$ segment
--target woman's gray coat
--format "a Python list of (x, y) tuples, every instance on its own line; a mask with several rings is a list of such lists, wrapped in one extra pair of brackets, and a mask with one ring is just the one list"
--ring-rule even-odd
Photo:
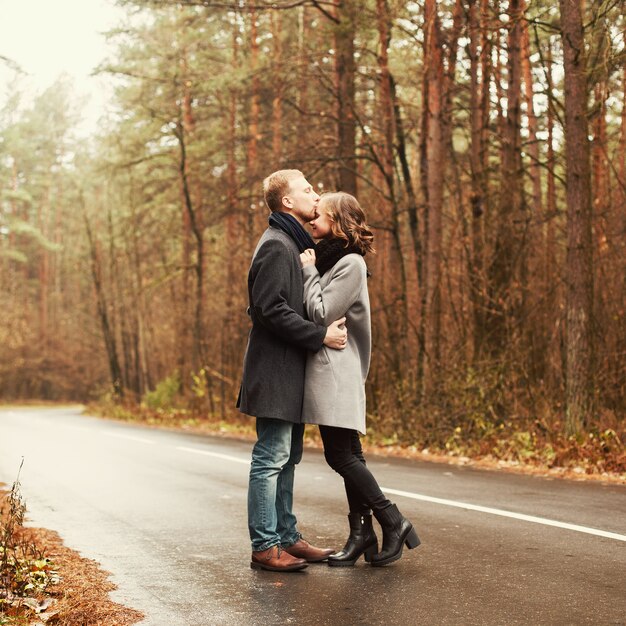
[(371, 346), (371, 326), (366, 263), (361, 255), (352, 253), (343, 257), (321, 277), (315, 266), (303, 267), (305, 308), (309, 319), (318, 324), (326, 326), (346, 315), (348, 338), (346, 350), (331, 350), (324, 347), (316, 353), (309, 353), (307, 358), (302, 422), (320, 424), (358, 430), (365, 435), (366, 400), (364, 387), (370, 364)]
[(315, 352), (321, 348), (326, 334), (326, 327), (304, 319), (302, 271), (298, 248), (292, 238), (281, 230), (269, 227), (261, 237), (254, 253), (248, 276), (249, 312), (252, 324), (244, 359), (243, 378), (237, 405), (241, 412), (258, 417), (275, 418), (297, 423), (301, 422), (305, 367), (308, 350)]

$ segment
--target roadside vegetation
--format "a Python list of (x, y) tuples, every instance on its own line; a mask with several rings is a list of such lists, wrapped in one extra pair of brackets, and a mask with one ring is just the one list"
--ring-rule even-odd
[(112, 602), (108, 595), (115, 587), (108, 579), (108, 575), (100, 569), (96, 562), (83, 558), (65, 546), (57, 533), (45, 529), (25, 527), (26, 504), (21, 494), (19, 477), (8, 492), (0, 486), (0, 626), (19, 625), (39, 626), (46, 624), (57, 626), (127, 626), (139, 621), (144, 617), (141, 613)]
[[(463, 410), (444, 414), (433, 406), (426, 422), (425, 408), (423, 419), (413, 420), (405, 416), (401, 423), (412, 424), (414, 428), (400, 427), (401, 421), (371, 419), (364, 445), (370, 452), (464, 464), (475, 464), (485, 467), (496, 467), (529, 472), (547, 472), (557, 475), (611, 479), (626, 482), (626, 435), (623, 424), (608, 416), (583, 432), (567, 436), (558, 421), (517, 417), (506, 420), (498, 418), (493, 407), (480, 405), (475, 393), (473, 406), (466, 404)], [(254, 437), (254, 420), (237, 412), (234, 407), (226, 413), (212, 414), (192, 408), (177, 391), (176, 378), (171, 378), (158, 385), (139, 402), (119, 402), (112, 393), (87, 406), (88, 412), (103, 417), (153, 426), (248, 438)], [(308, 426), (304, 434), (310, 445), (321, 445), (317, 428)]]

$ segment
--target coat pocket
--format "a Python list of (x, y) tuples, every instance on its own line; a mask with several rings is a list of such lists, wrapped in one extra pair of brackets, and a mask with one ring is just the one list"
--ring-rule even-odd
[(318, 353), (318, 358), (320, 363), (324, 365), (330, 365), (330, 359), (327, 350), (326, 346), (322, 346), (322, 347)]

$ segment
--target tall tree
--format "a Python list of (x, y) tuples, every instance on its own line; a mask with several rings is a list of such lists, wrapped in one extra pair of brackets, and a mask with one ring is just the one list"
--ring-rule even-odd
[(566, 428), (568, 433), (575, 434), (581, 430), (593, 414), (594, 366), (594, 357), (592, 327), (593, 315), (593, 275), (590, 149), (588, 137), (586, 55), (581, 0), (560, 0), (561, 18), (561, 36), (564, 56), (565, 112), (565, 152), (567, 175), (566, 197), (567, 201), (567, 256), (565, 272), (567, 293), (566, 300), (567, 322), (566, 411)]
[(440, 356), (441, 290), (442, 250), (443, 233), (442, 227), (443, 196), (445, 172), (445, 145), (446, 139), (444, 101), (444, 81), (443, 42), (440, 21), (435, 0), (426, 0), (424, 7), (424, 48), (425, 54), (423, 128), (425, 133), (425, 158), (422, 162), (424, 167), (421, 175), (425, 178), (427, 235), (426, 239), (424, 301), (422, 316), (425, 355), (430, 377), (436, 372)]
[(468, 268), (473, 314), (473, 358), (478, 359), (481, 355), (485, 325), (483, 321), (486, 307), (484, 222), (489, 197), (487, 164), (488, 146), (489, 95), (491, 86), (490, 69), (491, 48), (485, 16), (485, 0), (470, 0), (468, 15), (468, 30), (469, 42), (468, 51), (470, 63), (470, 147), (470, 167), (471, 249), (468, 255)]
[(510, 331), (513, 320), (520, 318), (522, 269), (524, 258), (523, 248), (527, 225), (524, 209), (523, 191), (521, 177), (522, 170), (520, 144), (521, 104), (521, 40), (523, 12), (523, 0), (511, 0), (508, 6), (507, 87), (506, 94), (506, 115), (502, 116), (501, 158), (498, 211), (494, 226), (496, 233), (495, 246), (489, 269), (489, 307), (486, 322), (488, 329), (487, 335), (490, 352), (494, 357), (502, 354), (510, 345)]
[(338, 185), (341, 190), (353, 195), (357, 195), (356, 144), (355, 91), (355, 73), (356, 69), (354, 56), (355, 52), (356, 23), (359, 3), (355, 0), (335, 0), (337, 8), (336, 12), (337, 22), (334, 27), (336, 96)]

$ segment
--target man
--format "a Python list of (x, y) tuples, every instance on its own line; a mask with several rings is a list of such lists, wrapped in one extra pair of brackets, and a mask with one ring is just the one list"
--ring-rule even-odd
[(254, 253), (248, 276), (249, 312), (252, 324), (244, 361), (243, 378), (238, 405), (241, 411), (256, 417), (257, 441), (252, 452), (248, 498), (248, 519), (252, 548), (251, 567), (276, 571), (293, 571), (305, 568), (308, 562), (324, 561), (334, 550), (316, 548), (305, 541), (297, 530), (297, 521), (292, 510), (294, 471), (302, 456), (304, 427), (301, 417), (307, 349), (316, 352), (324, 345), (333, 349), (345, 349), (347, 333), (343, 325), (345, 318), (326, 328), (304, 319), (302, 270), (299, 255), (304, 249), (313, 247), (313, 241), (302, 225), (314, 219), (319, 197), (299, 170), (281, 170), (270, 175), (263, 183), (265, 201), (271, 212), (269, 220), (270, 226), (261, 237)]

